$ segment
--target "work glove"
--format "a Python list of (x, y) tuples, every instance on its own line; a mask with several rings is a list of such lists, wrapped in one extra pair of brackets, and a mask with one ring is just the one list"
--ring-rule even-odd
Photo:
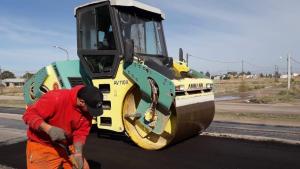
[(76, 153), (74, 154), (73, 154), (76, 164), (75, 166), (73, 163), (73, 169), (83, 169), (83, 163), (84, 163), (82, 154), (80, 153)]
[(61, 141), (66, 140), (66, 138), (65, 131), (63, 129), (53, 126), (51, 126), (49, 130), (48, 129), (47, 133), (50, 137), (53, 142)]

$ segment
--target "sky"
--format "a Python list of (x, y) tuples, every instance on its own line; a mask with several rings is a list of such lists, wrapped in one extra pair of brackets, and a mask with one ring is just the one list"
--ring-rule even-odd
[[(164, 11), (166, 18), (163, 22), (169, 56), (177, 60), (179, 48), (183, 48), (184, 53), (190, 53), (189, 64), (192, 68), (204, 72), (208, 71), (215, 75), (229, 71), (242, 71), (242, 61), (244, 61), (244, 71), (270, 73), (274, 72), (275, 65), (279, 66), (280, 73), (286, 72), (286, 58), (289, 53), (293, 59), (292, 64), (293, 72), (300, 72), (300, 0), (294, 0), (216, 0), (140, 0), (140, 1), (157, 7)], [(1, 0), (0, 7), (0, 65), (2, 69), (11, 71), (18, 75), (23, 75), (26, 71), (35, 72), (41, 68), (53, 62), (66, 59), (66, 53), (52, 46), (60, 46), (69, 50), (71, 59), (78, 59), (76, 51), (76, 25), (74, 15), (74, 8), (79, 5), (88, 2), (88, 0), (28, 0), (24, 1), (16, 0)]]

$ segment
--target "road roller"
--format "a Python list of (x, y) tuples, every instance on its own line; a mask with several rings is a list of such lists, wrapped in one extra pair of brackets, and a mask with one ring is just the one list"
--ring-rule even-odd
[(74, 11), (77, 24), (77, 52), (79, 59), (55, 62), (39, 70), (24, 86), (24, 95), (26, 104), (31, 105), (45, 93), (51, 90), (68, 89), (80, 84), (96, 86), (104, 94), (103, 103), (103, 113), (93, 117), (92, 123), (100, 130), (123, 134), (127, 136), (142, 149), (153, 150), (161, 149), (171, 144), (198, 134), (205, 130), (213, 120), (215, 108), (212, 80), (206, 77), (201, 73), (189, 67), (181, 48), (179, 54), (179, 59), (174, 59), (168, 55), (162, 22), (165, 18), (165, 14), (159, 9), (134, 0), (98, 0), (77, 7)]

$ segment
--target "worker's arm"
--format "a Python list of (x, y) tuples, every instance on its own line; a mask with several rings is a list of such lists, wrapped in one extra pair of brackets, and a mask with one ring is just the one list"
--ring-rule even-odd
[(83, 147), (86, 141), (86, 139), (88, 135), (92, 124), (91, 123), (91, 117), (86, 116), (82, 116), (82, 118), (78, 124), (77, 128), (74, 130), (73, 135), (73, 145), (75, 150), (74, 154), (73, 154), (79, 169), (82, 169), (83, 165), (83, 163), (84, 159), (82, 154), (83, 150)]
[(90, 125), (89, 122), (85, 122), (79, 126), (81, 127), (75, 131), (74, 131), (73, 135), (74, 139), (73, 137), (74, 154), (73, 154), (76, 161), (77, 167), (79, 168), (74, 167), (72, 168), (81, 169), (83, 168), (84, 160), (82, 153), (83, 151), (83, 147), (85, 143), (87, 135), (88, 135), (90, 129)]
[(89, 135), (89, 133), (92, 123), (91, 125), (92, 118), (88, 116), (82, 116), (80, 120), (79, 121), (79, 122), (73, 132), (73, 141), (74, 145), (76, 143), (81, 143), (83, 145), (85, 144), (87, 136)]
[(66, 139), (65, 134), (65, 132), (61, 129), (50, 125), (45, 122), (45, 120), (49, 118), (53, 115), (56, 110), (57, 105), (59, 102), (59, 97), (60, 96), (55, 93), (51, 92), (44, 94), (36, 103), (28, 107), (28, 108), (24, 114), (23, 117), (24, 122), (31, 128), (35, 130), (41, 130), (47, 133), (50, 137), (52, 141), (60, 141)]
[(39, 130), (40, 128), (40, 126), (45, 120), (46, 119), (52, 116), (56, 110), (56, 107), (58, 99), (56, 95), (54, 93), (50, 92), (45, 94), (37, 101), (37, 102), (27, 108), (26, 112), (24, 113), (23, 118), (24, 122), (31, 128), (35, 130)]
[[(76, 161), (77, 168), (75, 169), (82, 169), (83, 167), (84, 160), (83, 157), (82, 152), (83, 148), (83, 144), (81, 142), (77, 142), (75, 143), (74, 144), (74, 150), (75, 148), (74, 152), (75, 151), (74, 153), (74, 157)], [(73, 168), (75, 168), (74, 166)]]

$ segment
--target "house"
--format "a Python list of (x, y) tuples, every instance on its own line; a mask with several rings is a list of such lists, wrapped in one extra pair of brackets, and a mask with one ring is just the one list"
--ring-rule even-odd
[(2, 80), (2, 84), (6, 87), (23, 87), (26, 81), (26, 79), (22, 78), (15, 78), (13, 79), (6, 79)]
[(245, 76), (247, 80), (248, 79), (256, 79), (257, 77), (257, 75), (255, 74), (250, 74), (252, 75), (247, 75)]
[[(287, 79), (288, 77), (288, 75), (286, 74), (282, 75), (279, 77), (282, 79)], [(290, 76), (292, 77), (296, 77), (300, 75), (298, 73), (294, 73)]]

